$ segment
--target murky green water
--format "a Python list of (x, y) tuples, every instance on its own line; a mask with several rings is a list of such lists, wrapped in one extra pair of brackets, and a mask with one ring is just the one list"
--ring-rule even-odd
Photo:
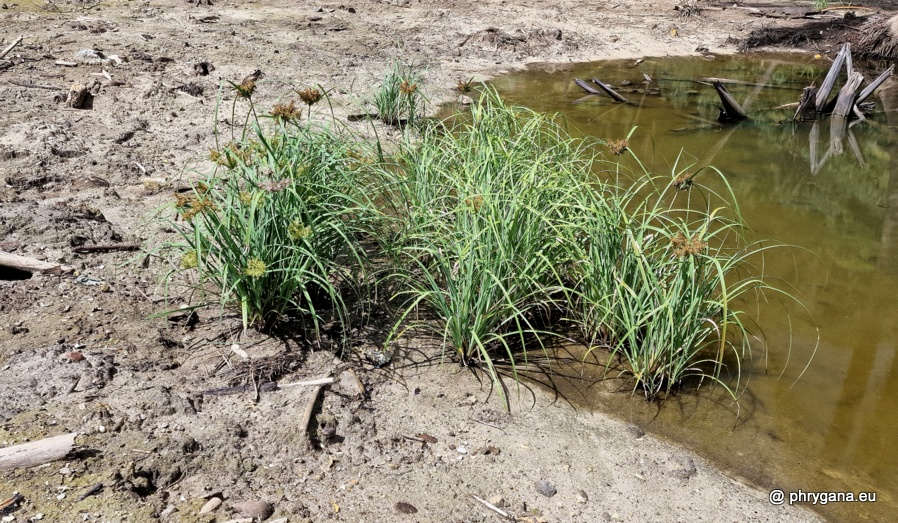
[[(829, 64), (806, 56), (722, 57), (712, 61), (701, 59), (648, 59), (634, 66), (634, 61), (536, 67), (530, 71), (497, 79), (494, 84), (506, 99), (541, 111), (562, 112), (577, 132), (609, 139), (623, 138), (638, 125), (629, 147), (657, 173), (670, 173), (687, 162), (718, 167), (730, 180), (754, 239), (770, 238), (799, 247), (767, 254), (765, 271), (784, 277), (808, 311), (773, 301), (756, 311), (770, 352), (757, 343), (751, 367), (742, 371), (749, 384), (737, 407), (722, 394), (681, 395), (660, 409), (624, 394), (599, 393), (587, 383), (560, 380), (569, 401), (608, 411), (689, 446), (768, 490), (877, 492), (876, 504), (831, 504), (815, 509), (834, 521), (893, 521), (898, 507), (898, 217), (898, 85), (886, 85), (875, 98), (878, 113), (852, 128), (840, 143), (831, 144), (829, 119), (814, 129), (810, 123), (778, 125), (779, 120), (790, 120), (794, 109), (773, 109), (799, 99), (802, 88), (815, 79), (820, 84)], [(691, 81), (704, 77), (726, 78), (750, 83), (729, 85), (729, 90), (753, 118), (737, 125), (716, 125), (719, 101), (713, 89)], [(575, 76), (587, 80), (595, 76), (616, 88), (635, 105), (615, 104), (608, 97), (588, 96), (572, 82)], [(571, 374), (589, 373), (589, 368), (571, 367)], [(655, 83), (643, 83), (645, 72)]]

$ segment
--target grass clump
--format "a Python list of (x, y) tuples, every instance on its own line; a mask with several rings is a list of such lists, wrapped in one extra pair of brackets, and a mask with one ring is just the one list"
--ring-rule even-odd
[(380, 86), (374, 94), (373, 101), (379, 118), (388, 125), (415, 125), (424, 114), (426, 109), (426, 99), (423, 93), (423, 78), (417, 68), (397, 60), (393, 62), (383, 79)]
[(177, 246), (182, 253), (180, 268), (196, 270), (198, 285), (211, 284), (219, 291), (222, 305), (239, 304), (245, 326), (268, 328), (290, 313), (310, 321), (316, 330), (328, 315), (345, 320), (348, 310), (343, 297), (362, 269), (364, 254), (356, 239), (355, 228), (364, 222), (367, 206), (358, 195), (350, 143), (328, 128), (309, 125), (286, 125), (295, 119), (294, 111), (282, 106), (275, 110), (276, 126), (266, 134), (258, 130), (254, 140), (229, 145), (211, 155), (224, 167), (224, 172), (215, 172), (196, 185), (188, 196), (179, 195), (175, 205), (184, 222), (178, 226), (182, 240)]
[[(605, 350), (648, 399), (669, 392), (692, 377), (711, 378), (735, 392), (723, 375), (732, 356), (738, 379), (740, 359), (750, 355), (745, 315), (732, 304), (755, 293), (777, 290), (752, 273), (748, 260), (767, 247), (743, 243), (738, 208), (722, 174), (723, 196), (703, 187), (684, 171), (668, 180), (651, 175), (633, 154), (625, 140), (606, 143), (572, 138), (556, 118), (507, 104), (489, 88), (467, 115), (416, 128), (391, 147), (303, 120), (294, 102), (273, 108), (270, 126), (257, 125), (253, 139), (225, 145), (212, 154), (224, 172), (213, 173), (178, 200), (181, 268), (198, 270), (197, 285), (213, 284), (223, 305), (238, 304), (246, 326), (268, 327), (291, 314), (311, 322), (315, 328), (330, 318), (336, 319), (347, 337), (349, 312), (346, 295), (376, 270), (401, 299), (387, 345), (412, 327), (423, 326), (442, 338), (445, 350), (462, 364), (481, 367), (497, 380), (500, 360), (510, 363), (511, 371), (552, 338), (576, 336), (592, 350)], [(419, 118), (420, 77), (396, 62), (375, 97), (381, 117), (390, 124)], [(297, 93), (310, 108), (321, 95), (317, 89)], [(621, 175), (630, 158), (638, 170), (632, 178)], [(352, 299), (365, 308), (373, 299), (359, 292)], [(426, 320), (410, 322), (413, 312)], [(610, 148), (613, 160), (599, 152)]]
[(506, 106), (494, 93), (472, 109), (471, 119), (444, 128), (430, 127), (404, 145), (390, 166), (382, 170), (382, 185), (389, 192), (395, 235), (392, 250), (403, 293), (408, 299), (407, 313), (422, 304), (435, 313), (436, 321), (429, 323), (455, 352), (462, 363), (481, 362), (494, 372), (492, 361), (496, 350), (513, 360), (514, 348), (525, 348), (528, 340), (539, 344), (543, 332), (537, 319), (556, 306), (558, 260), (565, 254), (554, 231), (577, 187), (569, 183), (575, 171), (587, 166), (579, 148), (546, 117), (523, 108)]
[(605, 185), (603, 191), (586, 191), (580, 194), (578, 215), (583, 218), (571, 244), (577, 261), (568, 268), (572, 316), (590, 347), (608, 349), (611, 358), (619, 357), (625, 371), (649, 399), (668, 392), (691, 377), (709, 377), (718, 381), (730, 350), (738, 379), (740, 359), (748, 354), (749, 333), (741, 312), (732, 305), (750, 293), (776, 290), (759, 277), (739, 275), (748, 265), (747, 260), (766, 248), (759, 244), (745, 245), (741, 235), (742, 224), (736, 206), (712, 194), (720, 207), (680, 205), (684, 197), (675, 177), (671, 183), (644, 174), (639, 182), (624, 188), (618, 183)]

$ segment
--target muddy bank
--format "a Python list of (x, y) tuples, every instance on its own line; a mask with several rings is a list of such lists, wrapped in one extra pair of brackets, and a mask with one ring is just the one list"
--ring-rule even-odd
[[(488, 521), (500, 516), (474, 495), (525, 521), (809, 521), (815, 517), (799, 509), (770, 506), (765, 493), (728, 478), (700, 458), (599, 414), (581, 411), (541, 390), (523, 388), (507, 414), (487, 384), (449, 364), (440, 364), (438, 347), (417, 342), (399, 351), (392, 365), (376, 370), (356, 353), (341, 359), (298, 336), (239, 336), (239, 318), (212, 308), (170, 319), (152, 317), (189, 299), (160, 281), (171, 263), (149, 251), (78, 252), (83, 247), (127, 244), (154, 246), (171, 232), (151, 216), (196, 169), (205, 170), (215, 131), (230, 133), (230, 114), (215, 111), (223, 81), (237, 81), (257, 69), (265, 72), (253, 99), (264, 108), (293, 97), (293, 90), (317, 84), (329, 89), (336, 115), (359, 113), (391, 58), (400, 57), (424, 68), (431, 101), (452, 100), (457, 81), (493, 76), (531, 62), (565, 62), (612, 58), (735, 52), (741, 37), (764, 24), (787, 23), (710, 3), (705, 11), (684, 18), (673, 2), (426, 2), (397, 1), (297, 6), (281, 2), (194, 2), (3, 4), (1, 48), (24, 36), (0, 64), (0, 175), (0, 250), (73, 266), (78, 275), (0, 281), (0, 441), (4, 446), (79, 431), (77, 457), (40, 468), (0, 473), (0, 498), (23, 494), (11, 521), (86, 521), (214, 521), (238, 517), (244, 500), (270, 502), (274, 516), (291, 520)], [(263, 381), (292, 382), (330, 374), (337, 378), (316, 403), (311, 442), (300, 423), (311, 396), (308, 386), (263, 390)], [(223, 505), (204, 515), (199, 509), (214, 497)], [(70, 92), (83, 90), (89, 102), (73, 104)], [(246, 386), (237, 394), (210, 393), (218, 388)], [(230, 349), (236, 342), (248, 359)]]

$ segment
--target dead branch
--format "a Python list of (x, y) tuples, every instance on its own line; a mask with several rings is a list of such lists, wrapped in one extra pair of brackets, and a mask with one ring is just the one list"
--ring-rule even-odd
[(28, 468), (37, 466), (64, 458), (74, 449), (76, 433), (70, 433), (0, 449), (0, 470), (9, 470), (21, 468)]
[(895, 67), (893, 63), (887, 70), (882, 73), (872, 82), (862, 90), (855, 101), (856, 104), (860, 104), (867, 98), (887, 79), (891, 76)]
[(864, 79), (861, 73), (854, 71), (849, 75), (848, 80), (839, 93), (833, 113), (836, 117), (846, 117), (852, 110), (857, 91)]
[(579, 78), (575, 78), (574, 80), (576, 84), (589, 94), (600, 95), (601, 91), (592, 87), (586, 82)]
[(0, 266), (7, 267), (23, 271), (34, 273), (66, 274), (74, 272), (73, 267), (43, 261), (32, 258), (15, 255), (4, 251), (0, 251)]
[(298, 386), (318, 386), (330, 384), (336, 380), (332, 377), (325, 377), (311, 380), (281, 384), (278, 385), (278, 388), (284, 388)]
[(489, 509), (495, 512), (505, 518), (509, 518), (509, 514), (494, 505), (483, 499), (475, 495), (471, 495), (474, 499), (481, 503)]
[(616, 101), (623, 103), (629, 104), (631, 102), (627, 99), (613, 90), (608, 86), (596, 78), (592, 78), (592, 82), (599, 86), (603, 91)]
[(23, 40), (23, 36), (21, 36), (18, 38), (9, 45), (1, 52), (0, 53), (0, 59), (4, 58), (4, 57)]
[(722, 122), (727, 121), (737, 121), (746, 119), (747, 115), (743, 108), (735, 100), (721, 82), (717, 81), (713, 85), (719, 97), (723, 106), (718, 120)]
[(73, 252), (81, 254), (110, 252), (119, 251), (132, 251), (141, 249), (138, 245), (132, 244), (108, 244), (106, 245), (80, 246), (73, 249)]
[(818, 112), (824, 112), (829, 95), (832, 90), (842, 65), (845, 61), (848, 54), (850, 54), (850, 44), (845, 43), (837, 55), (817, 93), (815, 105)]
[(32, 82), (20, 81), (22, 80), (9, 79), (11, 80), (7, 80), (8, 83), (22, 87), (30, 88), (34, 88), (58, 91), (64, 90), (60, 87), (46, 85), (36, 84)]
[(302, 420), (300, 424), (301, 438), (307, 445), (310, 441), (309, 433), (310, 429), (309, 425), (314, 411), (315, 406), (322, 390), (325, 385), (317, 385), (312, 391), (307, 403)]

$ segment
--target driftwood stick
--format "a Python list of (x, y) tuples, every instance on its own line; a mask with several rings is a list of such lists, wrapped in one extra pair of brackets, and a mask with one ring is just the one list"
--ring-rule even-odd
[(60, 87), (46, 85), (36, 84), (32, 82), (20, 81), (22, 80), (9, 79), (8, 83), (22, 87), (44, 89), (48, 90), (61, 91), (64, 89)]
[(846, 59), (846, 55), (850, 53), (850, 44), (845, 43), (837, 55), (817, 93), (815, 105), (818, 112), (823, 112), (827, 104), (827, 100), (837, 78), (839, 71)]
[(325, 377), (312, 380), (303, 381), (280, 384), (278, 384), (278, 388), (285, 388), (299, 386), (318, 386), (330, 384), (336, 380), (332, 377)]
[(132, 244), (107, 244), (103, 245), (81, 246), (73, 248), (73, 252), (81, 254), (120, 251), (132, 251), (141, 249), (138, 245)]
[(599, 86), (603, 91), (616, 101), (622, 103), (628, 104), (631, 102), (629, 100), (613, 90), (605, 84), (596, 78), (592, 78), (592, 82)]
[(505, 518), (509, 518), (509, 514), (494, 505), (483, 499), (475, 495), (471, 495), (474, 499), (481, 503), (489, 509), (495, 512)]
[(34, 467), (64, 458), (74, 449), (76, 432), (63, 435), (47, 438), (32, 442), (0, 449), (0, 470), (7, 470)]
[(590, 94), (596, 95), (600, 95), (601, 91), (592, 87), (586, 82), (579, 78), (575, 78), (574, 81), (579, 86), (585, 91)]
[(846, 117), (852, 111), (857, 91), (864, 79), (861, 73), (854, 71), (849, 75), (848, 80), (839, 92), (834, 110), (833, 115), (837, 117)]
[(18, 38), (10, 44), (1, 52), (0, 53), (0, 59), (4, 58), (4, 57), (23, 40), (23, 36), (21, 36)]
[(894, 71), (895, 66), (893, 63), (887, 70), (880, 74), (877, 78), (861, 91), (854, 103), (859, 104), (866, 100), (883, 82), (891, 76)]
[(301, 434), (301, 438), (306, 444), (310, 443), (310, 427), (309, 427), (314, 410), (316, 404), (324, 385), (317, 385), (312, 391), (307, 403), (300, 426)]
[(57, 274), (70, 273), (74, 271), (73, 267), (43, 261), (32, 258), (15, 255), (4, 251), (0, 251), (0, 266), (7, 267), (23, 271), (34, 273), (44, 273)]
[(720, 115), (718, 119), (720, 121), (735, 121), (747, 119), (747, 114), (724, 86), (721, 82), (715, 82), (713, 85), (720, 98), (723, 107)]

